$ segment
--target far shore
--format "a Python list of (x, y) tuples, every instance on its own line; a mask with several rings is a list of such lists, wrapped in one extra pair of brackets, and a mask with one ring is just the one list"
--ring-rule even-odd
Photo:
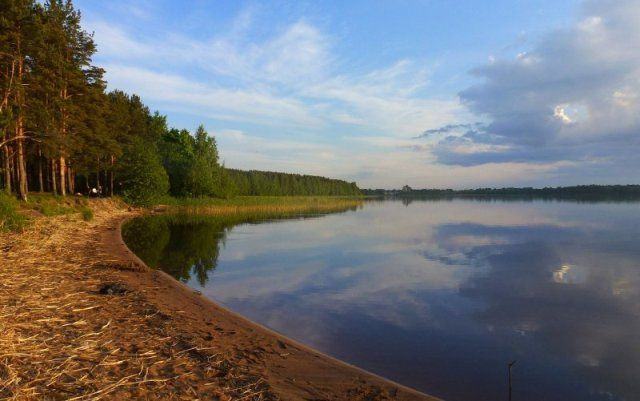
[(79, 216), (36, 217), (30, 227), (22, 234), (0, 234), (0, 251), (5, 262), (0, 280), (0, 303), (5, 306), (0, 318), (0, 329), (4, 333), (0, 345), (5, 352), (0, 362), (0, 397), (23, 400), (50, 398), (85, 400), (96, 398), (107, 399), (148, 399), (295, 400), (432, 400), (436, 399), (325, 355), (253, 322), (208, 299), (162, 272), (151, 269), (128, 249), (121, 236), (121, 225), (127, 220), (147, 212), (137, 209), (131, 210), (111, 199), (90, 200), (95, 216), (91, 221), (85, 221)]

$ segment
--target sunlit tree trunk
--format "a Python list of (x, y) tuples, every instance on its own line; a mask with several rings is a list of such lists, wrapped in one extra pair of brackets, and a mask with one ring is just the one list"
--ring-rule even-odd
[[(60, 185), (60, 193), (62, 196), (66, 196), (66, 181), (67, 169), (65, 155), (65, 150), (64, 145), (61, 149), (61, 155), (59, 159)], [(60, 133), (63, 140), (66, 136), (67, 132), (67, 120), (66, 122), (67, 115), (66, 111), (63, 106), (61, 113), (61, 118)], [(68, 99), (68, 94), (66, 86), (62, 89), (61, 96), (64, 102)]]
[(59, 191), (62, 196), (66, 196), (66, 161), (64, 156), (60, 156), (59, 161), (59, 178), (60, 176), (59, 184), (60, 188)]
[(19, 116), (17, 121), (16, 134), (17, 139), (16, 140), (17, 154), (18, 176), (18, 194), (21, 200), (25, 201), (27, 200), (28, 190), (27, 176), (25, 154), (24, 145), (24, 141), (22, 138), (24, 135), (24, 131), (23, 120), (22, 116)]
[(68, 167), (67, 170), (68, 185), (69, 193), (71, 194), (75, 194), (75, 183), (73, 169), (72, 167)]
[[(19, 88), (16, 92), (16, 104), (18, 107), (15, 130), (15, 135), (17, 155), (18, 193), (21, 200), (26, 201), (27, 199), (28, 190), (24, 142), (24, 94), (23, 96), (24, 88)], [(17, 46), (18, 52), (17, 79), (17, 83), (22, 85), (24, 74), (24, 59), (22, 55), (20, 42), (18, 39)]]
[(51, 158), (51, 176), (52, 188), (52, 192), (55, 196), (57, 193), (57, 177), (56, 179), (57, 172), (57, 168), (55, 159)]

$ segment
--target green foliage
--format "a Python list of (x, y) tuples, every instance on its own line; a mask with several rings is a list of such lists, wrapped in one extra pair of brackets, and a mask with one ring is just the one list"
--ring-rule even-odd
[(119, 178), (123, 189), (122, 194), (125, 200), (133, 205), (142, 206), (150, 206), (167, 194), (169, 187), (169, 180), (166, 172), (162, 166), (158, 156), (154, 149), (146, 145), (142, 140), (139, 139), (134, 141), (126, 150), (120, 162), (120, 171)]
[(18, 203), (16, 199), (2, 191), (0, 191), (0, 231), (18, 231), (24, 228), (28, 220), (23, 215), (18, 212)]
[(94, 215), (92, 209), (88, 207), (83, 207), (81, 210), (81, 214), (84, 221), (90, 221), (93, 219)]
[(235, 184), (238, 195), (263, 196), (294, 196), (298, 195), (339, 196), (361, 196), (360, 190), (355, 183), (351, 183), (341, 180), (333, 179), (317, 176), (273, 172), (232, 170), (228, 170), (230, 178)]
[(209, 136), (203, 126), (199, 126), (194, 136), (190, 135), (188, 131), (184, 130), (179, 131), (174, 129), (168, 131), (160, 137), (159, 150), (163, 164), (168, 173), (170, 182), (170, 193), (174, 196), (213, 197), (227, 198), (233, 196), (235, 189), (225, 170), (219, 163), (219, 157), (215, 138)]
[(196, 197), (211, 196), (215, 196), (219, 186), (219, 176), (218, 174), (219, 168), (210, 164), (205, 155), (196, 155), (186, 175), (185, 180), (186, 187), (189, 195)]
[(227, 169), (223, 165), (220, 169), (220, 178), (219, 189), (216, 195), (220, 198), (226, 199), (230, 199), (238, 195), (238, 188), (236, 184), (232, 179)]
[(172, 129), (166, 131), (161, 137), (158, 146), (162, 163), (168, 174), (170, 183), (170, 194), (174, 196), (186, 196), (189, 192), (186, 186), (186, 176), (191, 167), (192, 162), (194, 155), (194, 141), (188, 130), (182, 130)]

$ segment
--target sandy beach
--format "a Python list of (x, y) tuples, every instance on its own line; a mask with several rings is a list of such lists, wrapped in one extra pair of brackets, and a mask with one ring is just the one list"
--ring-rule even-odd
[(93, 400), (97, 399), (200, 400), (437, 400), (431, 397), (376, 376), (327, 356), (254, 323), (206, 298), (162, 272), (150, 269), (126, 247), (119, 233), (123, 222), (142, 213), (109, 200), (90, 201), (96, 217), (88, 223), (76, 215), (52, 217), (35, 217), (26, 232), (19, 234), (0, 234), (0, 257), (3, 273), (0, 277), (0, 399), (31, 400)]

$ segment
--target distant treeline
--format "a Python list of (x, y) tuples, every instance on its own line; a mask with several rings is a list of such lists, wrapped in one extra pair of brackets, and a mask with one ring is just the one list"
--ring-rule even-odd
[(118, 90), (106, 92), (105, 70), (93, 64), (92, 59), (96, 51), (93, 35), (82, 29), (80, 14), (69, 0), (1, 0), (0, 5), (0, 188), (26, 201), (30, 191), (49, 192), (60, 195), (86, 192), (91, 188), (100, 189), (103, 195), (120, 194), (134, 204), (152, 204), (168, 194), (178, 197), (230, 197), (236, 194), (269, 195), (294, 195), (353, 194), (358, 192), (356, 185), (321, 178), (255, 172), (230, 174), (220, 163), (216, 141), (200, 126), (195, 133), (168, 127), (166, 117), (150, 111), (137, 95), (130, 95)]
[(449, 189), (414, 189), (406, 186), (398, 190), (370, 189), (363, 189), (362, 193), (368, 196), (391, 197), (427, 197), (431, 198), (462, 197), (498, 197), (568, 199), (640, 199), (640, 185), (581, 185), (579, 186), (535, 188), (529, 187), (482, 188), (457, 190)]
[(238, 195), (262, 195), (266, 196), (315, 195), (338, 196), (357, 196), (362, 194), (356, 183), (316, 176), (251, 170), (247, 171), (228, 169), (227, 172), (234, 185)]

